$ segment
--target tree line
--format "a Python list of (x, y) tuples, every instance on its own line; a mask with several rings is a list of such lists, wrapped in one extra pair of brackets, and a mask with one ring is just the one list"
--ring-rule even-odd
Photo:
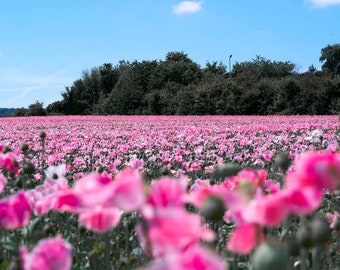
[(313, 114), (325, 115), (340, 113), (340, 43), (323, 47), (319, 60), (323, 63), (322, 70), (317, 70), (314, 66), (310, 66), (307, 72), (300, 73), (296, 71), (296, 65), (289, 61), (273, 61), (258, 55), (252, 60), (234, 64), (230, 72), (222, 62), (208, 62), (202, 67), (189, 58), (186, 53), (179, 51), (169, 52), (164, 60), (140, 61), (121, 61), (115, 66), (109, 62), (82, 73), (82, 77), (76, 80), (61, 93), (63, 100), (54, 102), (44, 109), (42, 103), (38, 101), (27, 108), (17, 109), (16, 115), (123, 115), (261, 115), (278, 114), (282, 115)]

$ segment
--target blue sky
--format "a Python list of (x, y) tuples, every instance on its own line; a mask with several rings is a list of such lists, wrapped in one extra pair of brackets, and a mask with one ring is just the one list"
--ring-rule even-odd
[(184, 51), (194, 61), (204, 67), (207, 62), (222, 62), (228, 66), (229, 62), (228, 57), (232, 54), (231, 63), (249, 61), (259, 55), (271, 60), (282, 61), (290, 61), (296, 64), (299, 72), (306, 71), (311, 64), (320, 69), (319, 59), (322, 47), (340, 42), (339, 18), (340, 14), (340, 0), (214, 0), (192, 1), (168, 0), (17, 0), (0, 2), (0, 107), (26, 107), (38, 100), (47, 105), (62, 98), (61, 93), (77, 79), (81, 78), (82, 72), (106, 63), (117, 65), (120, 60), (164, 60), (167, 53), (171, 51)]

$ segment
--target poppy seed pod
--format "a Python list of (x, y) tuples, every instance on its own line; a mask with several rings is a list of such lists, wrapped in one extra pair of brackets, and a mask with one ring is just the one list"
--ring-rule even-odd
[(327, 242), (327, 241), (331, 236), (331, 232), (330, 225), (327, 220), (323, 217), (315, 217), (311, 222), (310, 224), (311, 236), (313, 243), (317, 245), (317, 244), (321, 244)]
[(267, 243), (263, 243), (257, 247), (252, 257), (252, 260), (253, 270), (270, 270), (274, 269), (277, 270), (284, 270), (288, 269), (289, 258), (286, 251), (283, 249), (279, 247)]
[(214, 173), (216, 178), (223, 179), (227, 177), (234, 176), (238, 174), (242, 169), (238, 164), (234, 163), (227, 163), (216, 167)]

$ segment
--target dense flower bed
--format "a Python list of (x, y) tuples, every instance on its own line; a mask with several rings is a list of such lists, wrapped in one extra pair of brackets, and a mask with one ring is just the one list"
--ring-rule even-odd
[[(72, 117), (57, 117), (7, 118), (1, 120), (0, 137), (4, 145), (10, 145), (17, 157), (22, 158), (20, 147), (25, 142), (32, 151), (40, 151), (41, 145), (39, 138), (39, 130), (44, 130), (46, 134), (44, 158), (48, 165), (68, 164), (67, 169), (73, 172), (87, 172), (101, 166), (110, 172), (116, 173), (117, 169), (134, 162), (135, 158), (144, 161), (144, 167), (148, 169), (153, 166), (170, 170), (189, 172), (199, 171), (204, 174), (211, 171), (211, 167), (226, 161), (235, 161), (241, 164), (262, 167), (271, 160), (277, 151), (289, 151), (292, 158), (304, 151), (325, 149), (335, 152), (338, 146), (336, 130), (339, 119), (335, 116), (270, 116), (260, 117), (252, 116), (170, 117), (138, 116), (115, 117), (76, 116)], [(29, 157), (35, 161), (39, 158), (32, 153)], [(137, 166), (143, 164), (133, 164)]]
[[(129, 268), (144, 267), (148, 269), (202, 269), (235, 269), (246, 269), (250, 264), (256, 269), (271, 269), (263, 267), (263, 258), (273, 258), (287, 269), (295, 264), (330, 267), (339, 262), (339, 256), (330, 253), (339, 249), (338, 230), (340, 171), (338, 116), (199, 116), (183, 117), (127, 116), (71, 116), (58, 117), (3, 118), (0, 122), (0, 136), (1, 144), (0, 165), (2, 172), (0, 179), (0, 213), (1, 241), (4, 251), (1, 256), (2, 270), (10, 264), (19, 265), (24, 269), (51, 269), (52, 264), (58, 269)], [(301, 230), (307, 230), (312, 239), (300, 239)], [(324, 236), (315, 236), (314, 231), (325, 231)], [(315, 255), (312, 262), (307, 257), (309, 252)], [(246, 255), (251, 254), (250, 261)]]

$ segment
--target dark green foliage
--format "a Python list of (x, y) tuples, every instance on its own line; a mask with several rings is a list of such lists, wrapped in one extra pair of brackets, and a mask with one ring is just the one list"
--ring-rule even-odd
[[(253, 115), (285, 114), (290, 115), (304, 114), (317, 115), (338, 114), (340, 109), (340, 78), (338, 73), (339, 67), (339, 44), (322, 48), (320, 60), (324, 62), (321, 72), (311, 65), (306, 73), (296, 73), (294, 64), (288, 61), (271, 61), (259, 55), (250, 61), (234, 64), (232, 72), (228, 72), (226, 66), (217, 62), (208, 63), (202, 68), (183, 52), (169, 52), (164, 61), (136, 61), (132, 62), (120, 61), (115, 67), (110, 62), (89, 71), (83, 71), (83, 76), (62, 92), (63, 99), (47, 106), (46, 110), (48, 114), (76, 114), (161, 115)], [(27, 110), (23, 108), (16, 111), (16, 115), (28, 115)]]
[(340, 44), (336, 44), (332, 45), (329, 45), (321, 50), (321, 55), (319, 59), (321, 63), (323, 61), (322, 70), (325, 72), (334, 76), (339, 76), (340, 74)]
[(36, 102), (29, 105), (27, 109), (26, 108), (22, 108), (16, 109), (15, 113), (14, 111), (14, 116), (45, 116), (47, 115), (46, 111), (43, 107), (43, 102), (36, 101)]

